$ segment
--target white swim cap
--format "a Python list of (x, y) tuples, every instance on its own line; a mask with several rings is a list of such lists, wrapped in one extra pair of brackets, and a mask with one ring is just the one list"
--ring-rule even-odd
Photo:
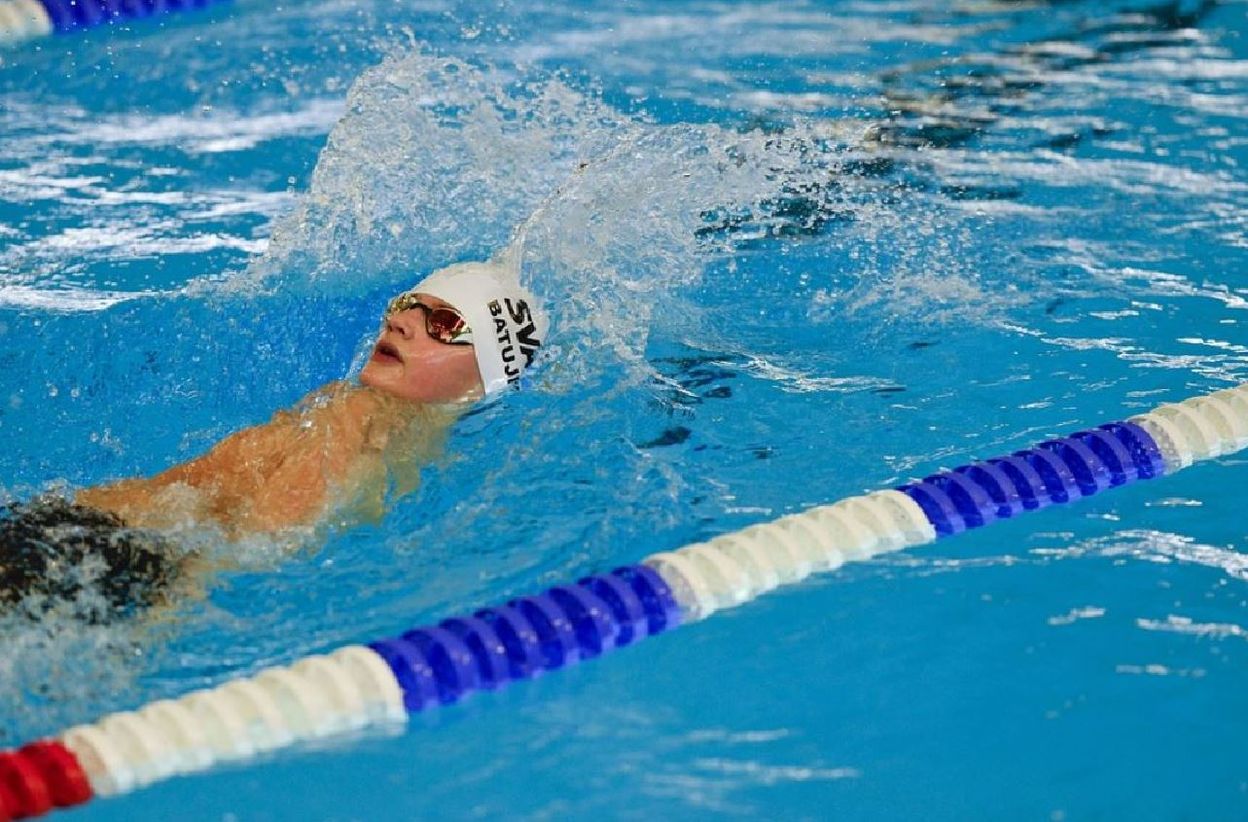
[(514, 256), (488, 262), (469, 262), (452, 265), (434, 272), (407, 292), (431, 295), (449, 304), (463, 316), (472, 332), (474, 350), (485, 393), (489, 395), (516, 384), (524, 370), (530, 365), (548, 330), (548, 319), (534, 295), (519, 283), (518, 266)]

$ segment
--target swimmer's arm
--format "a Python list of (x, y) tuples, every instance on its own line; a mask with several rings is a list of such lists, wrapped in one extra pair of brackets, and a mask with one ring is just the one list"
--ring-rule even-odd
[[(115, 513), (128, 523), (137, 527), (169, 527), (188, 515), (196, 519), (215, 519), (233, 533), (275, 530), (312, 521), (324, 509), (330, 487), (344, 479), (355, 457), (368, 445), (369, 427), (364, 421), (373, 413), (376, 400), (368, 392), (340, 390), (338, 385), (321, 391), (338, 389), (325, 404), (311, 406), (301, 413), (279, 412), (270, 422), (245, 429), (227, 437), (205, 454), (149, 478), (128, 479), (78, 492), (76, 503)], [(199, 511), (170, 511), (167, 490), (181, 485), (198, 492)]]
[[(262, 485), (260, 466), (275, 459), (283, 442), (289, 435), (283, 423), (277, 420), (237, 432), (223, 440), (205, 454), (148, 478), (132, 478), (81, 490), (74, 500), (79, 504), (117, 514), (126, 523), (136, 527), (170, 527), (182, 519), (214, 518), (223, 501), (241, 494), (245, 485)], [(183, 501), (194, 503), (192, 510), (178, 504), (167, 492), (182, 486), (195, 494)]]

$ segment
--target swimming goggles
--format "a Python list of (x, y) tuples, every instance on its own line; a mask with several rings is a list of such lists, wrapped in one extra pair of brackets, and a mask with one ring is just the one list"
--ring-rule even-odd
[(452, 308), (444, 306), (433, 307), (421, 301), (417, 294), (406, 293), (392, 299), (385, 312), (386, 317), (415, 308), (424, 309), (426, 331), (431, 338), (446, 344), (472, 344), (472, 332), (463, 316)]

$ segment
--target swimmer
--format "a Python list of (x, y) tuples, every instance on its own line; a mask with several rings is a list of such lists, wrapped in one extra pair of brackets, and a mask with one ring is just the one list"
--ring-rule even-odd
[(173, 535), (189, 527), (217, 529), (230, 542), (257, 535), (278, 537), (304, 534), (318, 526), (381, 519), (387, 500), (413, 491), (418, 483), (418, 469), (434, 457), (450, 424), (477, 401), (515, 385), (545, 338), (548, 322), (535, 297), (519, 284), (516, 264), (498, 260), (485, 263), (463, 263), (439, 270), (389, 302), (371, 355), (356, 382), (338, 381), (311, 392), (292, 409), (277, 412), (270, 421), (232, 434), (201, 456), (147, 478), (127, 479), (79, 491), (71, 501), (46, 496), (0, 509), (0, 608), (17, 604), (33, 594), (35, 602), (70, 599), (91, 584), (119, 614), (162, 602), (172, 584), (198, 563), (197, 553), (174, 549)]

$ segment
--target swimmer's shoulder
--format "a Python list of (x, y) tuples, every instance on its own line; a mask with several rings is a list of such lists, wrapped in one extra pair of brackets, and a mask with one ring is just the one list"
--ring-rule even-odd
[(369, 441), (375, 438), (374, 432), (387, 429), (392, 426), (392, 421), (411, 411), (411, 404), (364, 386), (344, 380), (329, 383), (310, 392), (291, 409), (274, 414), (274, 424), (292, 426), (298, 436), (327, 437), (345, 446), (354, 441)]
[(305, 427), (337, 412), (366, 411), (368, 403), (358, 397), (360, 387), (344, 380), (329, 382), (309, 392), (288, 409), (281, 409), (274, 413), (270, 421), (273, 424), (301, 424)]
[(336, 439), (359, 440), (371, 449), (381, 449), (397, 435), (416, 429), (444, 429), (463, 411), (459, 409), (416, 403), (352, 381), (342, 380), (329, 383), (308, 393), (292, 409), (274, 414), (274, 424), (287, 424), (304, 432), (319, 431)]

